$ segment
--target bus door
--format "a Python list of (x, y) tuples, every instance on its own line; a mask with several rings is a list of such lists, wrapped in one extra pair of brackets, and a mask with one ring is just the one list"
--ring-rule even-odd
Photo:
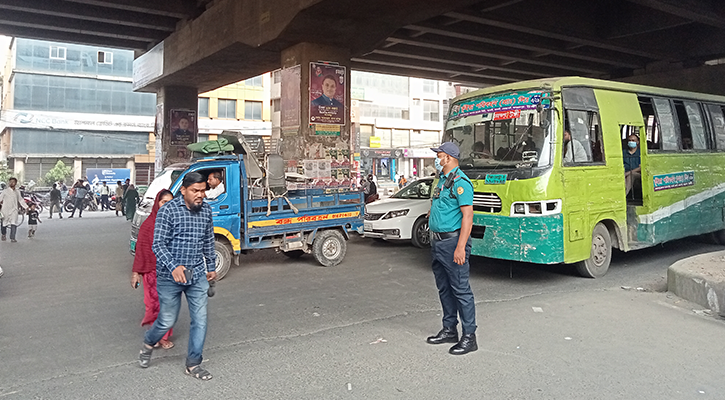
[[(562, 98), (564, 106), (564, 132), (560, 141), (562, 145), (561, 160), (564, 191), (565, 235), (565, 258), (567, 262), (577, 261), (590, 257), (594, 225), (606, 215), (610, 215), (615, 211), (618, 197), (621, 197), (621, 183), (615, 168), (605, 162), (605, 140), (600, 122), (600, 115), (594, 92), (591, 88), (564, 88)], [(612, 137), (617, 141), (617, 136)]]

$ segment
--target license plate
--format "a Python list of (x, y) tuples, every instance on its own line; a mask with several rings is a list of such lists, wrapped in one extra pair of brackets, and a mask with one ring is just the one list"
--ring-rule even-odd
[(493, 185), (504, 184), (506, 183), (507, 179), (507, 174), (487, 174), (485, 178), (485, 184)]
[(373, 225), (369, 223), (365, 223), (364, 226), (364, 230), (367, 231), (371, 231), (373, 230), (372, 226)]
[(131, 239), (130, 244), (130, 249), (133, 253), (135, 250), (136, 244), (136, 240)]

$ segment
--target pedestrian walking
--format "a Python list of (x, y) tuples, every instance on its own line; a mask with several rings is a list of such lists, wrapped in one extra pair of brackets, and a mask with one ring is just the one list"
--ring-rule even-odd
[(37, 211), (37, 207), (34, 203), (29, 205), (29, 209), (27, 213), (28, 219), (28, 237), (29, 239), (34, 237), (37, 229), (38, 222), (42, 223), (39, 217), (39, 212)]
[(117, 185), (115, 190), (116, 198), (116, 203), (115, 210), (116, 216), (119, 216), (119, 211), (123, 216), (123, 197), (124, 191), (121, 180), (117, 181)]
[(73, 218), (77, 209), (79, 213), (78, 217), (81, 218), (84, 206), (84, 202), (85, 198), (88, 193), (88, 190), (82, 179), (79, 179), (74, 186), (75, 191), (73, 197), (74, 203), (74, 207), (69, 218)]
[(101, 197), (101, 211), (105, 211), (110, 210), (109, 203), (110, 187), (108, 186), (106, 181), (103, 181), (101, 186), (99, 190)]
[[(478, 350), (475, 333), (476, 326), (475, 303), (469, 280), (471, 241), (470, 234), (473, 222), (473, 185), (466, 175), (461, 171), (458, 164), (459, 149), (453, 142), (447, 142), (436, 148), (431, 148), (437, 155), (435, 165), (440, 174), (440, 179), (433, 193), (429, 222), (432, 237), (431, 244), (432, 267), (443, 312), (442, 324), (443, 328), (438, 334), (427, 338), (429, 344), (456, 343), (448, 352), (454, 355), (461, 355)], [(457, 327), (459, 315), (462, 327), (462, 335), (459, 342)]]
[(2, 241), (7, 241), (7, 228), (10, 227), (10, 239), (12, 243), (17, 242), (16, 237), (19, 213), (21, 209), (27, 210), (28, 208), (19, 190), (16, 189), (17, 183), (17, 179), (13, 177), (8, 180), (8, 185), (0, 194), (0, 232)]
[[(139, 284), (143, 282), (145, 313), (140, 326), (151, 326), (157, 318), (159, 313), (159, 298), (157, 290), (157, 276), (156, 269), (157, 261), (152, 249), (154, 234), (155, 223), (158, 211), (164, 204), (173, 199), (173, 194), (168, 190), (164, 189), (157, 195), (151, 212), (147, 218), (142, 224), (139, 230), (135, 248), (135, 256), (132, 271), (131, 284), (134, 289), (138, 288)], [(169, 340), (173, 333), (173, 329), (170, 329), (157, 344), (164, 349), (170, 349), (175, 345)]]
[(58, 185), (54, 183), (50, 192), (50, 196), (49, 219), (52, 219), (54, 207), (58, 209), (58, 214), (60, 219), (62, 219), (61, 192), (58, 188)]
[(135, 214), (136, 208), (139, 198), (138, 192), (133, 184), (130, 184), (124, 195), (125, 211), (125, 216), (128, 221), (133, 220)]
[[(129, 186), (131, 185), (130, 181), (131, 180), (127, 178), (125, 181), (125, 182), (122, 187), (123, 187), (123, 193), (122, 195), (125, 199), (125, 195), (128, 190)], [(122, 202), (122, 213), (125, 217), (126, 213), (126, 206), (125, 202)]]
[(144, 335), (144, 343), (139, 355), (139, 363), (142, 368), (148, 367), (154, 346), (177, 321), (183, 292), (187, 300), (191, 320), (185, 373), (201, 380), (209, 380), (213, 376), (201, 366), (203, 347), (205, 342), (207, 327), (207, 312), (209, 281), (216, 279), (213, 224), (211, 207), (203, 201), (207, 187), (205, 177), (197, 172), (190, 172), (182, 179), (181, 196), (174, 198), (158, 210), (156, 219), (152, 249), (157, 258), (157, 288), (160, 304), (159, 314), (153, 325)]

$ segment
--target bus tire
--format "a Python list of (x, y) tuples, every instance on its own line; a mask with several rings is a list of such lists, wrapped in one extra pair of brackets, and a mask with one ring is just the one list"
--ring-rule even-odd
[(326, 267), (330, 267), (338, 265), (344, 259), (346, 252), (346, 241), (343, 235), (337, 230), (331, 229), (318, 232), (312, 244), (312, 253), (316, 260), (322, 265)]
[(716, 231), (711, 234), (711, 237), (714, 242), (719, 245), (725, 246), (725, 229), (723, 230)]
[(429, 224), (428, 218), (424, 217), (421, 217), (414, 223), (411, 234), (412, 244), (416, 247), (421, 248), (425, 248), (430, 246), (430, 232), (428, 222)]
[(612, 252), (611, 236), (606, 226), (599, 222), (595, 227), (592, 234), (592, 243), (590, 257), (575, 264), (578, 272), (584, 277), (591, 278), (598, 278), (604, 276), (607, 272), (611, 262)]
[(215, 244), (214, 244), (216, 256), (216, 271), (217, 275), (216, 280), (218, 281), (224, 278), (229, 271), (231, 266), (233, 252), (230, 245), (224, 241), (221, 241), (215, 238)]
[(292, 250), (290, 251), (282, 252), (285, 256), (292, 259), (296, 259), (300, 257), (306, 253), (302, 250)]

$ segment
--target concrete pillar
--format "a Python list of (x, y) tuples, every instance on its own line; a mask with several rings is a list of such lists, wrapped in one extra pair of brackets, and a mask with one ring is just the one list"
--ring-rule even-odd
[[(155, 157), (157, 169), (162, 168), (174, 163), (187, 161), (191, 160), (191, 153), (185, 146), (196, 142), (198, 138), (198, 92), (196, 87), (176, 86), (167, 86), (160, 89), (157, 93), (157, 113), (163, 115), (163, 128), (160, 133), (160, 138), (157, 138)], [(182, 122), (180, 122), (181, 118), (187, 118), (188, 124), (188, 130), (183, 130)]]
[[(282, 135), (281, 152), (284, 159), (287, 163), (288, 169), (294, 167), (292, 164), (299, 163), (303, 160), (317, 160), (330, 158), (330, 150), (345, 150), (349, 153), (348, 162), (353, 163), (354, 147), (350, 133), (351, 129), (350, 66), (350, 50), (311, 43), (301, 43), (282, 51), (282, 68), (288, 68), (299, 65), (301, 69), (300, 84), (300, 127), (296, 130), (283, 129)], [(344, 75), (337, 76), (337, 85), (344, 85), (344, 109), (345, 123), (339, 127), (340, 134), (324, 134), (320, 124), (310, 121), (310, 71), (312, 62), (327, 62), (332, 64), (336, 63), (346, 68)], [(320, 78), (315, 78), (316, 85), (320, 84)], [(338, 152), (337, 161), (341, 159)], [(280, 103), (284, 107), (285, 101)], [(286, 113), (283, 108), (282, 114)]]
[(136, 182), (136, 176), (135, 161), (132, 159), (127, 161), (126, 166), (127, 169), (130, 169), (130, 175), (131, 181), (135, 186)]
[[(79, 158), (75, 158), (73, 162), (73, 182), (70, 183), (75, 183), (75, 182), (83, 177), (82, 164), (82, 160)], [(72, 185), (68, 185), (69, 187)]]
[(19, 181), (18, 185), (20, 185), (23, 181), (24, 183), (24, 176), (25, 162), (24, 160), (19, 158), (15, 158), (14, 163), (14, 168), (13, 173), (14, 177)]

